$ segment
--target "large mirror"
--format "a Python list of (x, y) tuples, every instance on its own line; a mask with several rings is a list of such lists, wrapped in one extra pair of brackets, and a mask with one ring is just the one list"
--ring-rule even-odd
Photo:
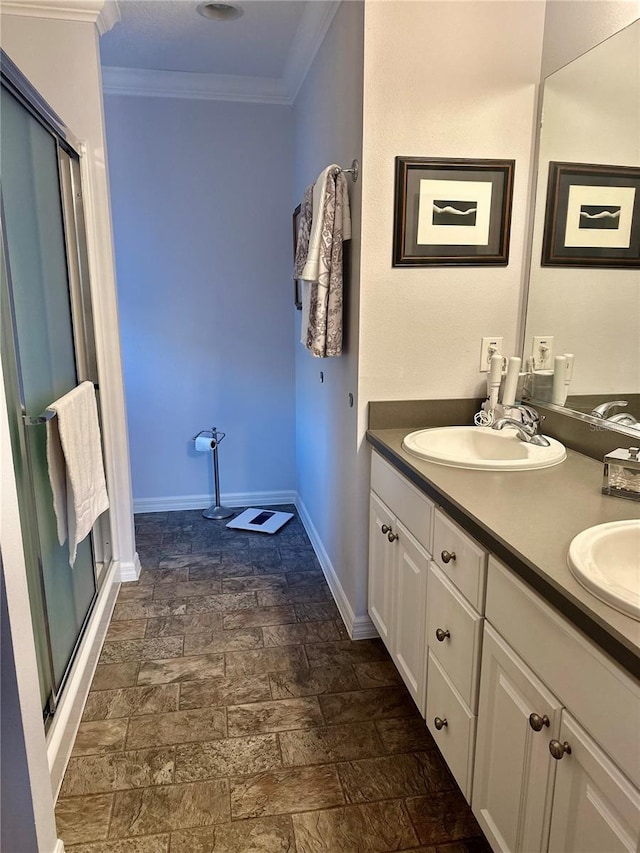
[[(551, 163), (589, 164), (589, 177), (577, 183), (591, 184), (595, 166), (626, 167), (623, 171), (634, 176), (629, 167), (640, 167), (640, 19), (546, 78), (544, 84), (531, 269), (523, 351), (524, 359), (534, 356), (538, 370), (554, 370), (554, 355), (574, 354), (573, 373), (565, 401), (554, 401), (570, 411), (588, 415), (595, 410), (607, 417), (607, 425), (640, 432), (640, 346), (640, 268), (609, 265), (596, 255), (608, 253), (570, 248), (567, 254), (581, 257), (580, 265), (563, 265), (562, 249), (549, 249), (549, 229), (544, 251), (555, 265), (542, 265), (545, 222), (554, 209), (560, 244), (569, 232), (568, 219), (575, 214), (576, 201), (569, 195), (575, 188), (558, 185), (553, 201), (547, 197)], [(633, 199), (620, 203), (615, 190), (609, 199), (598, 188), (595, 199), (590, 187), (578, 202), (579, 230), (563, 241), (568, 245), (623, 245), (625, 226), (620, 217), (640, 215), (640, 186)], [(542, 371), (528, 391), (534, 402), (551, 402), (551, 379)], [(602, 406), (611, 401), (627, 401), (627, 406)], [(603, 221), (610, 222), (611, 233), (600, 227)], [(613, 251), (608, 254), (623, 258), (625, 251)], [(554, 167), (561, 180), (567, 171)], [(595, 230), (586, 230), (591, 223)]]

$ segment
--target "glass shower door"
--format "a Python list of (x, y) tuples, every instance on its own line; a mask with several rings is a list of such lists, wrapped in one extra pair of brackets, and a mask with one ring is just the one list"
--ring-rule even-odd
[(80, 543), (74, 565), (70, 567), (68, 543), (58, 544), (46, 454), (46, 425), (34, 422), (46, 407), (78, 384), (76, 341), (71, 302), (61, 188), (61, 160), (69, 156), (58, 140), (17, 97), (3, 87), (1, 92), (0, 163), (4, 267), (3, 312), (8, 310), (10, 324), (3, 322), (3, 332), (9, 331), (13, 346), (4, 345), (3, 364), (11, 360), (9, 349), (13, 349), (14, 365), (12, 370), (14, 380), (7, 396), (17, 404), (12, 434), (23, 530), (33, 618), (45, 715), (52, 712), (96, 593), (95, 565), (91, 536)]

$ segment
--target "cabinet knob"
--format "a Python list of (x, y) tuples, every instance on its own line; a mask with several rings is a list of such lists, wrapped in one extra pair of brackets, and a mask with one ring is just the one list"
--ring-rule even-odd
[(399, 535), (397, 533), (393, 533), (390, 529), (387, 536), (389, 542), (392, 543), (398, 539)]
[(553, 758), (556, 760), (562, 759), (565, 754), (571, 754), (572, 750), (568, 742), (563, 743), (553, 738), (549, 743), (549, 750)]
[(448, 726), (448, 722), (446, 718), (435, 717), (434, 720), (434, 724), (437, 730), (440, 730)]
[(456, 561), (456, 556), (455, 552), (450, 552), (444, 549), (441, 553), (441, 558), (444, 563), (447, 564), (452, 561)]
[(541, 731), (543, 727), (550, 727), (550, 721), (547, 715), (540, 716), (536, 713), (531, 713), (529, 717), (529, 722), (530, 726), (533, 730), (537, 732)]
[(381, 529), (382, 534), (385, 535), (389, 533), (389, 531), (390, 533), (392, 528), (386, 524), (382, 524)]
[(450, 634), (449, 630), (444, 630), (440, 628), (437, 628), (435, 633), (438, 641), (442, 642), (446, 639), (450, 638)]

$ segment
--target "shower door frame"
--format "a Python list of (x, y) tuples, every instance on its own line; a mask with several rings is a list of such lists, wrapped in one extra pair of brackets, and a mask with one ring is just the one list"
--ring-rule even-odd
[[(75, 362), (78, 382), (89, 379), (99, 391), (97, 357), (93, 310), (90, 287), (85, 218), (81, 182), (80, 143), (2, 49), (0, 49), (0, 83), (54, 139), (56, 144), (60, 195)], [(33, 526), (22, 524), (22, 534), (25, 557), (36, 565), (42, 603), (49, 681), (52, 689), (43, 710), (45, 731), (51, 723), (94, 610), (111, 556), (109, 515), (105, 512), (98, 520), (90, 534), (94, 582), (94, 592), (62, 675), (57, 680), (53, 660), (50, 628), (44, 584), (43, 565), (38, 532)], [(9, 302), (9, 316), (2, 326), (2, 333), (6, 340), (4, 351), (8, 358), (10, 390), (7, 402), (13, 410), (18, 425), (17, 434), (20, 456), (25, 460), (26, 468), (19, 490), (22, 494), (20, 511), (33, 521), (37, 516), (33, 488), (32, 457), (25, 431), (42, 422), (41, 418), (27, 415), (22, 384), (10, 269), (2, 196), (0, 190), (0, 241)], [(100, 407), (98, 399), (98, 415), (100, 419)]]

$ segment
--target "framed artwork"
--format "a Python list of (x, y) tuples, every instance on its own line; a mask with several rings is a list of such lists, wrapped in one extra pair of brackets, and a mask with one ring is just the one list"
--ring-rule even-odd
[[(301, 209), (300, 203), (295, 209), (292, 216), (293, 228), (293, 258), (295, 264), (295, 259), (297, 247), (297, 240), (299, 221), (299, 217)], [(296, 309), (301, 310), (302, 308), (301, 284), (299, 280), (294, 279), (294, 302)]]
[(567, 266), (617, 268), (640, 268), (640, 168), (632, 167), (556, 162), (549, 163), (549, 171), (542, 256), (542, 266)]
[(393, 267), (421, 267), (433, 265), (508, 265), (510, 226), (515, 160), (482, 160), (396, 157)]

